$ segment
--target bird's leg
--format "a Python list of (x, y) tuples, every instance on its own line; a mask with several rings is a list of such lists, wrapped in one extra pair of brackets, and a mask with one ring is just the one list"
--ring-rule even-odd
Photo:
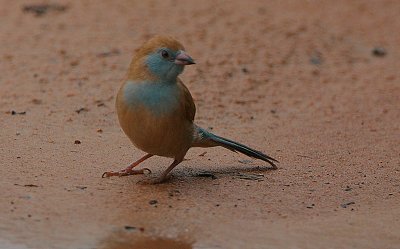
[(151, 182), (155, 184), (166, 182), (165, 181), (167, 180), (167, 176), (171, 170), (175, 167), (180, 163), (181, 163), (183, 159), (181, 160), (179, 160), (175, 159), (171, 165), (165, 170), (159, 178), (155, 179), (155, 181)]
[(149, 158), (153, 156), (152, 154), (147, 154), (126, 168), (117, 172), (105, 172), (102, 174), (102, 178), (106, 177), (117, 176), (123, 176), (139, 174), (144, 174), (146, 170), (147, 171), (151, 173), (151, 172), (148, 168), (144, 168), (139, 170), (134, 170), (133, 168), (137, 166), (144, 161)]

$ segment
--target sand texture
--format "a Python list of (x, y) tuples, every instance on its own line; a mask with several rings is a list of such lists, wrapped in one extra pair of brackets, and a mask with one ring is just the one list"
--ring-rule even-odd
[[(323, 248), (400, 249), (400, 2), (387, 0), (373, 1), (316, 1), (179, 1), (175, 0), (159, 1), (18, 1), (0, 0), (0, 160), (1, 166), (0, 193), (0, 248), (21, 249), (116, 249), (259, 248), (316, 249)], [(269, 170), (267, 164), (221, 148), (198, 148), (190, 150), (184, 162), (173, 170), (171, 180), (161, 185), (142, 185), (140, 180), (159, 175), (171, 163), (171, 159), (154, 157), (143, 163), (153, 174), (101, 179), (102, 172), (122, 169), (145, 154), (133, 146), (118, 125), (114, 104), (116, 94), (136, 48), (154, 34), (168, 34), (176, 37), (198, 64), (186, 68), (181, 77), (193, 95), (197, 108), (196, 123), (219, 135), (239, 141), (271, 155), (280, 161), (278, 170)]]

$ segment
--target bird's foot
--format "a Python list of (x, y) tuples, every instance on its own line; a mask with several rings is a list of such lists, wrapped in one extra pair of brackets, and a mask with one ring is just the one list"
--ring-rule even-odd
[(114, 176), (120, 176), (118, 177), (131, 175), (144, 174), (150, 174), (151, 172), (151, 170), (147, 168), (144, 168), (139, 170), (130, 169), (126, 169), (116, 172), (105, 172), (102, 174), (102, 178), (104, 178)]

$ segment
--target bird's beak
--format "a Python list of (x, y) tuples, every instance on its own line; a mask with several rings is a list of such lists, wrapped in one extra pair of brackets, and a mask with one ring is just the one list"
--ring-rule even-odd
[(176, 57), (174, 61), (175, 64), (180, 65), (188, 65), (195, 64), (194, 60), (188, 55), (183, 51), (180, 51)]

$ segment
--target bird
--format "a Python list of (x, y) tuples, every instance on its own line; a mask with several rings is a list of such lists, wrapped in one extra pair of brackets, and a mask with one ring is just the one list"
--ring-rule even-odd
[(182, 162), (189, 149), (193, 147), (212, 147), (221, 146), (234, 152), (239, 152), (247, 156), (267, 162), (273, 169), (277, 169), (277, 160), (261, 152), (234, 141), (214, 134), (207, 130), (200, 127), (194, 123), (196, 108), (192, 95), (179, 77), (186, 66), (196, 64), (193, 58), (187, 54), (183, 45), (173, 37), (164, 35), (155, 35), (137, 49), (129, 67), (128, 71), (117, 94), (115, 105), (120, 126), (135, 147), (146, 153), (143, 157), (131, 164), (124, 170), (103, 172), (102, 177), (121, 176), (144, 174), (151, 171), (147, 168), (135, 169), (139, 164), (155, 155), (163, 157), (172, 158), (173, 162), (169, 166), (153, 183), (162, 183), (168, 179), (168, 175), (176, 166)]

